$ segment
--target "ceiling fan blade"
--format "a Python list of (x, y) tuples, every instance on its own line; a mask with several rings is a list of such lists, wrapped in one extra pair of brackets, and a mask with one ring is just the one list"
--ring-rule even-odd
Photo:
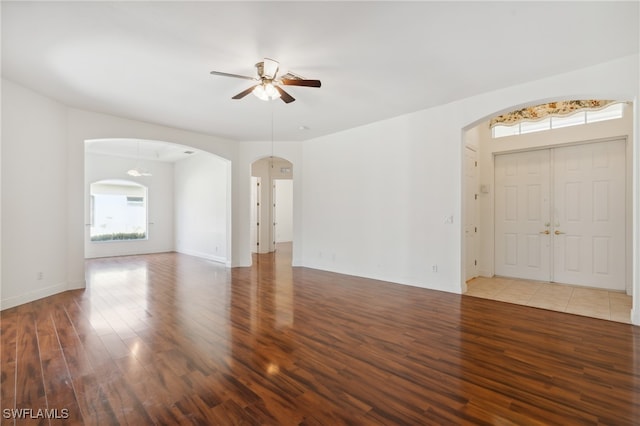
[(281, 82), (284, 85), (298, 86), (313, 87), (321, 87), (321, 81), (319, 80), (296, 79), (295, 79), (282, 79)]
[(228, 77), (239, 78), (244, 79), (257, 81), (258, 79), (254, 77), (245, 76), (236, 74), (221, 72), (215, 71), (211, 71), (210, 74), (215, 75)]
[(280, 87), (276, 85), (274, 85), (274, 86), (281, 96), (279, 97), (286, 103), (290, 103), (296, 100), (294, 98)]
[(232, 97), (232, 99), (241, 99), (243, 98), (253, 91), (256, 86), (257, 88), (257, 85), (255, 85), (247, 89)]
[(279, 62), (271, 59), (269, 58), (264, 58), (263, 63), (263, 77), (270, 79), (274, 79), (278, 71), (279, 67)]

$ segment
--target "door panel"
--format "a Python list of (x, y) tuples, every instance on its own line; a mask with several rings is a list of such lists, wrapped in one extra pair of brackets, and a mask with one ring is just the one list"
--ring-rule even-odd
[(290, 179), (274, 179), (274, 230), (274, 243), (289, 242), (293, 240), (293, 181)]
[(625, 290), (625, 224), (626, 220), (625, 207), (625, 150), (625, 140), (613, 141), (558, 148), (553, 149), (554, 165), (554, 262), (553, 275), (554, 281), (603, 288), (621, 290)]
[(499, 275), (538, 280), (550, 280), (550, 251), (549, 216), (550, 207), (549, 200), (550, 189), (549, 164), (549, 150), (542, 150), (495, 156), (495, 273)]
[(495, 214), (496, 274), (518, 278), (542, 280), (617, 290), (625, 290), (626, 260), (626, 179), (625, 163), (626, 144), (624, 140), (604, 142), (495, 156)]
[(478, 275), (477, 270), (477, 192), (478, 186), (477, 163), (477, 152), (468, 147), (465, 147), (465, 242), (465, 280), (470, 280)]
[(255, 253), (259, 252), (259, 232), (260, 210), (260, 188), (261, 178), (252, 176), (251, 179), (251, 204), (250, 219), (250, 240), (251, 252)]

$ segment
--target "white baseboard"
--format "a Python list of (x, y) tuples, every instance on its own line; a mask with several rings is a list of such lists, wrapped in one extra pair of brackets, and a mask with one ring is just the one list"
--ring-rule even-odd
[(230, 267), (232, 263), (226, 258), (221, 256), (217, 256), (202, 252), (191, 250), (175, 250), (179, 253), (197, 257), (208, 260), (216, 262), (225, 264), (225, 266)]
[(632, 309), (631, 312), (631, 317), (630, 319), (632, 324), (635, 325), (640, 326), (640, 310), (634, 309)]
[(82, 280), (80, 281), (75, 281), (69, 282), (68, 281), (66, 290), (70, 290), (85, 289), (86, 287), (86, 281)]
[(85, 259), (93, 259), (111, 257), (127, 256), (131, 256), (151, 254), (165, 253), (174, 252), (173, 247), (168, 249), (141, 250), (140, 249), (122, 250), (118, 250), (106, 252), (97, 253), (93, 252), (89, 253), (85, 253)]
[(482, 277), (486, 277), (490, 278), (494, 276), (493, 275), (492, 271), (484, 270), (478, 270), (478, 276)]
[[(60, 293), (70, 289), (67, 283), (62, 283), (39, 289), (16, 296), (0, 299), (0, 310), (3, 310), (17, 306)], [(84, 282), (82, 288), (84, 287)]]

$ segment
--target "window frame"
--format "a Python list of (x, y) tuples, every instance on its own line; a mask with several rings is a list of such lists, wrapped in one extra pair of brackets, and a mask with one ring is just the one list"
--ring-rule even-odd
[[(491, 138), (496, 139), (504, 137), (517, 136), (545, 131), (571, 127), (624, 118), (624, 102), (619, 102), (608, 105), (607, 107), (597, 110), (582, 109), (570, 114), (562, 116), (551, 116), (535, 121), (522, 121), (509, 126), (501, 125), (496, 125), (491, 128)], [(582, 115), (585, 119), (579, 123), (554, 126), (554, 119), (561, 122), (570, 117), (578, 116)], [(532, 123), (539, 123), (549, 120), (549, 127), (532, 130), (536, 127)], [(606, 111), (612, 111), (616, 110), (619, 112), (608, 115), (602, 113)], [(523, 125), (526, 127), (531, 124), (531, 128), (526, 131), (522, 131)], [(498, 135), (495, 133), (501, 133)]]
[[(89, 214), (90, 218), (88, 238), (90, 243), (137, 242), (149, 240), (149, 189), (147, 186), (135, 181), (118, 179), (103, 179), (93, 182), (89, 186)], [(126, 226), (138, 226), (142, 223), (142, 231), (116, 229), (112, 232), (96, 233), (96, 220), (101, 216), (96, 213), (96, 209), (100, 204), (96, 199), (101, 195), (94, 185), (101, 185), (106, 188), (110, 186), (114, 188), (120, 187), (124, 188), (127, 187), (136, 188), (136, 192), (124, 191), (119, 193), (115, 191), (111, 194), (101, 194), (103, 195), (118, 195), (123, 197), (123, 207), (127, 208), (136, 207), (143, 207), (142, 220), (135, 222), (126, 224)], [(122, 215), (127, 216), (126, 210)], [(142, 196), (138, 193), (142, 190)], [(136, 238), (135, 235), (143, 235)], [(107, 237), (110, 233), (112, 238)], [(129, 200), (135, 198), (134, 202)], [(133, 211), (129, 210), (129, 214)]]

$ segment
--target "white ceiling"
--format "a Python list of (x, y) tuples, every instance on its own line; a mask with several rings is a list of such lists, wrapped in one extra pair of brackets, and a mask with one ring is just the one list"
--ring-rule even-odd
[(89, 153), (123, 157), (126, 158), (136, 158), (142, 160), (147, 160), (165, 162), (177, 162), (201, 151), (181, 145), (162, 141), (144, 140), (125, 138), (119, 138), (117, 139), (97, 139), (85, 141), (85, 152)]
[[(278, 140), (303, 140), (446, 103), (485, 92), (637, 53), (639, 33), (638, 2), (412, 2), (54, 2), (2, 1), (2, 76), (74, 107), (211, 134), (235, 140), (271, 140), (271, 114), (274, 118), (273, 139)], [(322, 80), (322, 88), (286, 87), (297, 100), (289, 105), (280, 101), (264, 102), (250, 95), (239, 101), (230, 98), (251, 85), (252, 81), (209, 75), (211, 70), (254, 76), (254, 64), (266, 56), (281, 62), (281, 72), (292, 71), (307, 78)]]

